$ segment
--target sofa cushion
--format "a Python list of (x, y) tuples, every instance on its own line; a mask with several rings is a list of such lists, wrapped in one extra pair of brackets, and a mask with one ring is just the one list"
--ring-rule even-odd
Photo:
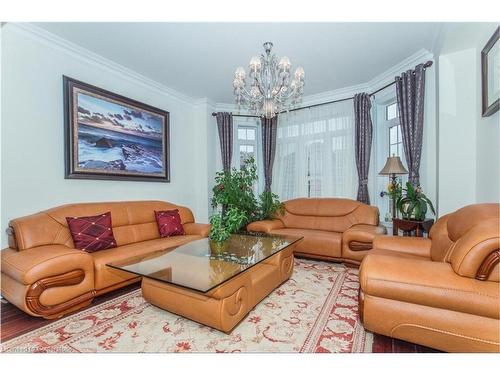
[(66, 217), (66, 219), (73, 241), (75, 248), (91, 253), (96, 251), (114, 248), (118, 246), (113, 234), (111, 214), (109, 211), (105, 213), (93, 216), (71, 217)]
[(184, 229), (182, 225), (181, 220), (178, 209), (173, 210), (159, 211), (155, 211), (155, 216), (158, 227), (159, 232), (161, 238), (179, 235), (184, 235)]
[(289, 228), (285, 228), (281, 229), (276, 229), (269, 232), (272, 234), (288, 235), (297, 236), (302, 236), (303, 240), (298, 243), (294, 251), (300, 253), (304, 253), (321, 256), (330, 257), (334, 257), (341, 258), (341, 253), (342, 235), (341, 233), (326, 231), (309, 229)]
[(140, 242), (117, 247), (117, 248), (97, 252), (90, 254), (94, 258), (95, 282), (95, 290), (100, 290), (108, 287), (137, 277), (137, 275), (112, 268), (105, 264), (114, 262), (164, 249), (177, 246), (196, 240), (203, 238), (197, 235), (184, 235), (182, 236), (168, 237)]

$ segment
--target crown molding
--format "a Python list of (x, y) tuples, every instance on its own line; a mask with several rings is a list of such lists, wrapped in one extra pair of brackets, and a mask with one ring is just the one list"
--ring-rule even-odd
[(217, 103), (212, 100), (209, 98), (205, 97), (205, 98), (194, 99), (193, 104), (195, 107), (206, 106), (211, 107), (215, 109), (217, 104)]
[(365, 84), (359, 84), (338, 89), (324, 92), (312, 95), (304, 96), (299, 106), (306, 106), (318, 104), (351, 97), (358, 93), (367, 91), (369, 87)]
[(250, 112), (245, 110), (238, 110), (238, 108), (236, 104), (232, 103), (225, 103), (217, 102), (215, 106), (215, 110), (218, 112), (230, 112), (240, 114), (250, 114)]
[(130, 81), (141, 85), (189, 105), (195, 105), (198, 99), (189, 96), (166, 86), (154, 80), (132, 70), (122, 65), (93, 52), (30, 23), (6, 23), (3, 27), (5, 31), (9, 30), (21, 34), (73, 57), (88, 64), (108, 71)]
[(394, 81), (395, 77), (399, 75), (403, 72), (429, 60), (434, 61), (433, 54), (425, 49), (421, 49), (392, 67), (380, 74), (375, 77), (367, 83), (370, 92), (375, 91), (384, 86)]

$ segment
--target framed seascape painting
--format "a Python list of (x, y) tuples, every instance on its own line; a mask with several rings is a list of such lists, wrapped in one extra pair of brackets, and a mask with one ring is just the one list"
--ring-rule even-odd
[(133, 100), (76, 80), (63, 75), (65, 110), (65, 177), (69, 179), (95, 179), (151, 181), (170, 182), (169, 146), (169, 112)]
[(490, 116), (498, 111), (500, 107), (499, 99), (500, 95), (500, 53), (499, 41), (500, 27), (498, 27), (483, 49), (481, 53), (482, 90), (482, 116), (486, 117)]

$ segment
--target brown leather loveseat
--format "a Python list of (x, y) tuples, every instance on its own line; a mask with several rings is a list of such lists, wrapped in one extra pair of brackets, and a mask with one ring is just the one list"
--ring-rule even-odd
[[(139, 280), (135, 275), (107, 267), (106, 263), (179, 245), (208, 236), (209, 224), (195, 224), (191, 209), (160, 201), (136, 201), (130, 202), (86, 203), (65, 205), (10, 221), (9, 247), (1, 251), (1, 292), (3, 297), (30, 315), (48, 318), (56, 318), (90, 304), (94, 297), (119, 288)], [(111, 211), (113, 231), (118, 247), (90, 253), (74, 248), (72, 238), (67, 226), (66, 217), (85, 216), (93, 216)], [(154, 211), (178, 209), (184, 229), (185, 235), (164, 238), (160, 238), (156, 221)]]
[(440, 218), (432, 228), (428, 238), (378, 236), (375, 240), (373, 252), (363, 260), (360, 270), (360, 315), (365, 328), (374, 332), (450, 352), (500, 352), (500, 291), (499, 286), (500, 272), (499, 268), (500, 252), (500, 204), (478, 204), (468, 206)]
[(379, 213), (378, 208), (364, 204), (354, 200), (335, 198), (299, 198), (284, 202), (285, 211), (283, 215), (273, 220), (267, 220), (250, 223), (247, 227), (247, 231), (258, 232), (263, 232), (272, 234), (297, 235), (304, 237), (303, 241), (296, 246), (294, 253), (295, 255), (328, 260), (339, 260), (355, 264), (359, 264), (372, 247), (372, 241), (377, 234), (387, 233), (384, 227), (379, 226)]

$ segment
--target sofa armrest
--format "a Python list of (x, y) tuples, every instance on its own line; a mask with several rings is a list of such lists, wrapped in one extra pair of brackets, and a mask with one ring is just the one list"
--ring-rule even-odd
[(247, 225), (247, 231), (252, 232), (261, 232), (268, 233), (272, 231), (272, 230), (284, 228), (284, 225), (282, 221), (277, 219), (274, 219), (270, 220), (265, 220), (253, 222)]
[(93, 259), (91, 255), (81, 250), (74, 249), (61, 245), (45, 245), (21, 251), (8, 248), (1, 251), (1, 272), (20, 283), (26, 285), (30, 285), (41, 279), (62, 274), (76, 270), (82, 270), (86, 276), (93, 276), (94, 268)]
[(428, 238), (416, 237), (410, 237), (388, 236), (381, 235), (374, 238), (373, 244), (374, 254), (377, 250), (395, 252), (427, 258), (430, 258), (431, 254), (431, 245), (432, 241)]
[(381, 226), (377, 226), (364, 224), (358, 224), (353, 226), (347, 230), (342, 234), (342, 243), (346, 246), (352, 251), (364, 251), (372, 249), (373, 245), (373, 241), (376, 236), (387, 232), (385, 227)]
[(210, 224), (196, 223), (187, 223), (183, 225), (184, 231), (186, 235), (198, 235), (204, 237), (208, 237), (210, 230)]
[(426, 306), (456, 311), (498, 319), (500, 311), (500, 291), (498, 287), (498, 282), (482, 281), (460, 276), (454, 272), (450, 264), (445, 262), (435, 262), (428, 260), (373, 254), (368, 254), (360, 266), (360, 287), (364, 295)]
[(49, 319), (58, 318), (68, 313), (79, 309), (89, 304), (95, 296), (94, 277), (94, 263), (91, 255), (81, 250), (72, 249), (61, 245), (45, 245), (19, 251), (9, 248), (1, 250), (1, 284), (2, 295), (13, 304), (30, 315), (43, 317)]

